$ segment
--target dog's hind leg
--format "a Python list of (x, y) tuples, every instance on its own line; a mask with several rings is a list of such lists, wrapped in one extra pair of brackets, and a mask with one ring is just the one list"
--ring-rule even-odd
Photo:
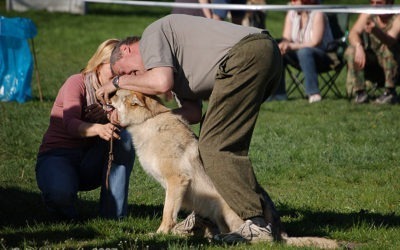
[(206, 174), (202, 172), (202, 173), (198, 175), (198, 178), (194, 179), (192, 185), (191, 190), (195, 193), (191, 196), (197, 198), (193, 200), (192, 208), (199, 216), (209, 219), (216, 224), (221, 233), (227, 233), (231, 231), (235, 230), (241, 226), (244, 222), (229, 206), (223, 198), (218, 192), (212, 182)]
[(182, 205), (183, 199), (188, 188), (190, 183), (190, 178), (187, 176), (181, 174), (179, 175), (175, 175), (169, 176), (166, 182), (165, 199), (162, 220), (161, 224), (156, 233), (169, 233), (174, 226), (177, 222), (177, 217)]

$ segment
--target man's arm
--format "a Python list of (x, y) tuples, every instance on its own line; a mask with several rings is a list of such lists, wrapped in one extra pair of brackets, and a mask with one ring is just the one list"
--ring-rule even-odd
[(386, 33), (382, 30), (376, 25), (372, 28), (371, 33), (372, 33), (383, 43), (390, 47), (399, 42), (400, 32), (400, 15), (398, 15), (393, 22), (391, 29), (389, 29)]
[(361, 36), (365, 28), (370, 17), (370, 15), (368, 14), (363, 13), (359, 15), (359, 16), (351, 29), (350, 29), (348, 38), (350, 45), (354, 46), (355, 47), (362, 45), (362, 41), (363, 43)]
[[(173, 73), (173, 69), (170, 67), (157, 67), (150, 70), (148, 70), (142, 73), (140, 72), (133, 72), (128, 75), (123, 75), (119, 77), (119, 88), (122, 88), (137, 91), (146, 94), (153, 95), (157, 95), (161, 94), (166, 93), (172, 89), (174, 84)], [(117, 89), (112, 82), (109, 82), (96, 91), (97, 98), (103, 103), (108, 103), (110, 94), (114, 93)]]

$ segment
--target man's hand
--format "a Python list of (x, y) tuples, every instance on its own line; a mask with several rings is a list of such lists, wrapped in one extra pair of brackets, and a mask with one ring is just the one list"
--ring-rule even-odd
[(109, 104), (110, 102), (109, 98), (110, 94), (114, 93), (118, 89), (110, 82), (105, 84), (96, 91), (96, 96), (99, 101), (103, 104)]
[(365, 66), (366, 61), (366, 57), (364, 49), (362, 45), (361, 44), (357, 44), (355, 47), (355, 56), (354, 60), (355, 64), (355, 68), (359, 70), (364, 68)]
[(371, 34), (373, 31), (373, 30), (376, 26), (375, 22), (373, 21), (374, 20), (368, 19), (364, 28), (364, 31), (367, 33)]

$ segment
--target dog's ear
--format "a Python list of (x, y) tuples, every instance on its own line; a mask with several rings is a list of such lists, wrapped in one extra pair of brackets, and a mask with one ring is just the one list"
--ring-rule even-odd
[(146, 106), (145, 105), (144, 101), (143, 96), (140, 96), (136, 94), (135, 93), (132, 97), (131, 101), (131, 105), (134, 106), (134, 105), (138, 105), (142, 107)]
[(152, 112), (153, 116), (169, 111), (170, 109), (166, 107), (162, 104), (161, 99), (156, 96), (147, 96), (144, 100), (146, 103), (146, 105), (151, 112)]

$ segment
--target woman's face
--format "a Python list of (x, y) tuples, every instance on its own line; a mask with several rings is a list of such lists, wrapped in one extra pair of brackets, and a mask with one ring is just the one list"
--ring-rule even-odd
[(110, 82), (113, 77), (113, 75), (111, 71), (110, 64), (111, 63), (104, 63), (99, 66), (97, 70), (97, 76), (100, 84), (103, 85), (109, 82)]

